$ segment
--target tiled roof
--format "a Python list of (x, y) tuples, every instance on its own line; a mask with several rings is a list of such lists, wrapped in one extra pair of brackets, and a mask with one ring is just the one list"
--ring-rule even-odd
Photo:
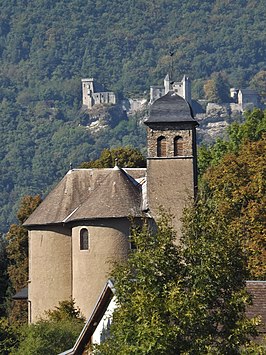
[[(82, 219), (89, 218), (105, 218), (109, 215), (115, 217), (134, 215), (140, 215), (141, 211), (141, 190), (139, 185), (134, 179), (145, 175), (145, 169), (128, 169), (131, 179), (127, 176), (126, 169), (118, 169), (117, 171), (113, 169), (74, 169), (69, 171), (59, 183), (48, 195), (26, 221), (24, 225), (30, 227), (30, 226), (45, 225), (61, 223), (76, 219), (79, 215)], [(121, 212), (123, 207), (124, 213)]]
[(257, 95), (257, 92), (254, 90), (250, 88), (246, 88), (244, 89), (240, 89), (241, 92), (246, 95)]
[(147, 124), (154, 123), (160, 123), (164, 122), (168, 123), (183, 122), (188, 122), (197, 125), (197, 121), (193, 117), (191, 108), (187, 101), (173, 91), (169, 91), (167, 94), (158, 99), (151, 105), (150, 109), (150, 113), (148, 119), (143, 123)]
[(251, 317), (260, 316), (261, 318), (262, 323), (259, 329), (260, 333), (262, 333), (266, 334), (266, 281), (247, 281), (246, 283), (248, 292), (252, 295), (253, 303), (253, 304), (248, 307), (247, 308), (246, 312), (248, 317), (253, 318)]
[(119, 168), (113, 168), (99, 186), (91, 192), (86, 200), (70, 217), (66, 219), (66, 222), (78, 220), (106, 218), (115, 218), (132, 216), (139, 217), (143, 215), (141, 209), (141, 188), (139, 184), (137, 184), (135, 180), (129, 178), (123, 170)]

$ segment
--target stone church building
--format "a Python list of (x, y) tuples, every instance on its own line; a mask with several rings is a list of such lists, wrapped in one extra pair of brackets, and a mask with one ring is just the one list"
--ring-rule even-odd
[(59, 301), (73, 298), (83, 314), (88, 318), (107, 280), (113, 262), (126, 258), (130, 247), (129, 239), (130, 233), (130, 216), (137, 221), (144, 217), (156, 222), (160, 205), (175, 216), (173, 222), (178, 235), (180, 235), (182, 210), (189, 199), (194, 197), (197, 183), (196, 162), (196, 128), (197, 124), (192, 115), (190, 106), (187, 101), (173, 91), (169, 92), (151, 104), (149, 117), (146, 121), (148, 151), (147, 168), (124, 168), (116, 166), (111, 169), (71, 169), (32, 214), (24, 224), (29, 229), (29, 281), (28, 288), (29, 322), (35, 322), (47, 310), (56, 307)]

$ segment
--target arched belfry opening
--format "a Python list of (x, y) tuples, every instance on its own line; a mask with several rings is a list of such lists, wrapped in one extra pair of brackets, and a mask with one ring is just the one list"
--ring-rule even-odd
[(176, 136), (174, 139), (174, 156), (182, 156), (186, 155), (184, 153), (184, 141), (182, 136)]
[(157, 157), (166, 157), (167, 153), (167, 142), (165, 137), (163, 136), (161, 136), (157, 138)]

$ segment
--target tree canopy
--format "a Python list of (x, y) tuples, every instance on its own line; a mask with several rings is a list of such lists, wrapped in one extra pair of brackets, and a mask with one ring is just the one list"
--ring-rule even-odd
[[(11, 225), (6, 237), (7, 243), (6, 249), (8, 264), (7, 270), (10, 287), (9, 294), (20, 291), (22, 288), (27, 286), (28, 278), (28, 232), (23, 225), (26, 219), (40, 203), (41, 199), (39, 195), (33, 196), (25, 196), (21, 201), (20, 207), (17, 214), (20, 223), (16, 225), (15, 224)], [(27, 311), (28, 307), (27, 302), (21, 301), (13, 301), (9, 306), (8, 314), (10, 321), (21, 323), (27, 322)]]
[[(238, 0), (231, 2), (219, 0), (189, 1), (174, 0), (169, 3), (163, 0), (109, 1), (89, 1), (71, 0), (43, 1), (1, 0), (0, 7), (0, 152), (1, 163), (0, 186), (0, 230), (5, 233), (14, 221), (19, 201), (26, 194), (46, 194), (53, 184), (65, 175), (70, 163), (76, 167), (82, 162), (97, 159), (103, 149), (129, 145), (145, 151), (145, 131), (135, 118), (130, 117), (127, 121), (116, 115), (115, 125), (94, 133), (88, 128), (90, 121), (82, 106), (80, 78), (93, 77), (109, 89), (115, 91), (120, 99), (137, 95), (144, 96), (150, 85), (161, 84), (173, 61), (173, 78), (178, 81), (185, 74), (195, 81), (194, 92), (202, 93), (203, 83), (211, 79), (212, 73), (224, 73), (233, 87), (247, 87), (251, 81), (263, 93), (265, 62), (265, 10), (264, 1)], [(174, 54), (170, 58), (169, 49)]]
[(18, 340), (9, 354), (29, 354), (44, 355), (48, 354), (55, 355), (73, 346), (84, 324), (84, 317), (81, 315), (80, 310), (75, 307), (75, 302), (72, 300), (68, 301), (63, 301), (53, 310), (46, 311), (46, 319), (40, 319), (37, 323), (25, 326), (19, 330)]
[(266, 132), (266, 111), (255, 109), (251, 112), (246, 112), (244, 122), (240, 123), (234, 122), (229, 126), (227, 132), (227, 136), (223, 139), (219, 138), (214, 144), (208, 147), (205, 145), (200, 146), (198, 152), (198, 167), (200, 176), (202, 176), (207, 169), (211, 166), (215, 166), (219, 164), (223, 156), (228, 153), (231, 153), (239, 155), (239, 150), (248, 142), (252, 142), (260, 140)]
[(101, 154), (99, 159), (93, 161), (87, 162), (82, 163), (80, 167), (83, 168), (111, 168), (117, 165), (120, 167), (129, 167), (127, 168), (137, 167), (141, 168), (146, 166), (146, 160), (139, 150), (134, 148), (126, 147), (120, 147), (118, 148), (104, 149)]
[(157, 232), (152, 231), (147, 224), (132, 230), (132, 238), (137, 248), (131, 253), (127, 262), (119, 265), (114, 269), (113, 276), (115, 284), (118, 307), (115, 311), (111, 331), (110, 338), (97, 348), (100, 354), (211, 354), (239, 354), (240, 349), (250, 343), (250, 335), (256, 335), (256, 320), (248, 320), (245, 315), (245, 307), (249, 298), (245, 290), (245, 279), (247, 275), (246, 258), (239, 242), (228, 229), (225, 220), (221, 219), (220, 225), (213, 224), (209, 218), (210, 212), (212, 216), (218, 212), (211, 204), (200, 204), (186, 212), (184, 223), (184, 235), (181, 246), (174, 245), (175, 234), (170, 224), (170, 218), (163, 215), (158, 224)]
[[(214, 200), (220, 212), (227, 222), (231, 230), (242, 243), (246, 250), (248, 257), (248, 263), (251, 277), (255, 279), (265, 279), (266, 247), (265, 241), (266, 237), (266, 227), (265, 210), (266, 206), (265, 163), (266, 116), (266, 111), (255, 110), (247, 115), (246, 120), (243, 124), (234, 123), (229, 127), (228, 136), (228, 140), (220, 140), (210, 148), (204, 147), (200, 148), (199, 161), (199, 166), (201, 174), (201, 188), (205, 195)], [(215, 217), (216, 223), (220, 222)]]
[(208, 79), (204, 85), (204, 87), (205, 97), (211, 102), (218, 103), (229, 102), (229, 89), (230, 87), (228, 82), (224, 76), (220, 73), (214, 73), (209, 80)]

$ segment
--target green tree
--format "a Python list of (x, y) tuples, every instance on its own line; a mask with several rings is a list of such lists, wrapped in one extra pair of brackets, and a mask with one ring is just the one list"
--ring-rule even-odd
[(199, 173), (201, 177), (203, 174), (209, 167), (218, 165), (223, 157), (227, 153), (233, 153), (237, 154), (243, 145), (250, 141), (251, 142), (260, 140), (266, 132), (266, 111), (255, 109), (251, 112), (247, 112), (245, 116), (245, 120), (242, 124), (235, 122), (228, 127), (227, 134), (228, 135), (227, 139), (223, 139), (219, 138), (216, 143), (209, 147), (203, 145), (199, 147), (198, 154), (198, 163)]
[(208, 193), (215, 201), (220, 213), (226, 221), (231, 231), (242, 243), (248, 254), (248, 263), (252, 279), (266, 279), (266, 272), (265, 268), (266, 260), (266, 220), (265, 216), (266, 204), (265, 162), (266, 158), (266, 135), (263, 135), (261, 139), (253, 142), (247, 141), (237, 153), (228, 153), (221, 159), (220, 163), (207, 171), (202, 178), (203, 183), (208, 186)]
[(173, 243), (175, 235), (173, 230), (169, 225), (169, 220), (164, 216), (158, 226), (158, 232), (153, 234), (148, 226), (145, 222), (143, 227), (133, 228), (131, 233), (136, 249), (129, 257), (128, 261), (121, 265), (117, 266), (113, 274), (119, 307), (114, 316), (114, 320), (111, 329), (111, 337), (100, 348), (100, 354), (173, 354), (177, 354), (179, 346), (176, 341), (179, 334), (175, 333), (176, 325), (174, 319), (169, 311), (167, 303), (172, 286), (174, 283), (182, 282), (181, 261), (178, 249)]
[(204, 188), (193, 207), (185, 211), (183, 222), (183, 236), (182, 241), (184, 262), (186, 266), (186, 291), (188, 296), (183, 303), (187, 315), (184, 319), (187, 335), (188, 354), (238, 354), (249, 345), (250, 336), (257, 336), (256, 327), (259, 323), (259, 319), (248, 320), (245, 315), (245, 308), (250, 302), (250, 298), (245, 289), (245, 281), (249, 276), (246, 253), (239, 240), (229, 226), (226, 218), (221, 212), (215, 200), (210, 198)]
[(78, 320), (82, 322), (83, 321), (84, 323), (85, 319), (84, 316), (81, 314), (80, 309), (75, 307), (75, 302), (72, 298), (70, 301), (67, 300), (59, 302), (59, 306), (55, 307), (55, 309), (46, 311), (45, 313), (48, 319), (49, 320), (55, 322), (66, 320)]
[(5, 237), (0, 234), (0, 317), (4, 316), (6, 313), (6, 306), (5, 302), (6, 292), (8, 287), (8, 283), (7, 266), (8, 266), (6, 249), (7, 243)]
[(118, 148), (104, 149), (101, 154), (100, 158), (94, 161), (86, 162), (82, 163), (80, 167), (83, 168), (110, 168), (115, 166), (116, 164), (121, 167), (126, 167), (130, 168), (135, 167), (146, 167), (146, 161), (142, 154), (140, 153), (138, 149), (133, 148), (129, 147), (120, 147)]
[[(6, 248), (8, 261), (8, 275), (11, 287), (10, 293), (17, 292), (22, 288), (27, 286), (28, 274), (28, 233), (23, 224), (27, 218), (41, 202), (40, 195), (33, 196), (25, 196), (21, 201), (20, 207), (17, 214), (19, 224), (15, 225), (16, 224), (11, 225), (6, 237), (8, 243)], [(11, 304), (9, 312), (9, 321), (22, 323), (27, 321), (27, 302), (21, 301), (16, 301)]]
[(55, 310), (51, 310), (46, 313), (46, 319), (42, 319), (36, 323), (26, 326), (21, 329), (19, 340), (19, 346), (11, 351), (11, 354), (19, 354), (23, 355), (28, 354), (44, 355), (48, 354), (55, 355), (72, 347), (74, 344), (84, 324), (84, 317), (81, 316), (79, 309), (75, 308), (74, 300), (66, 301), (60, 302), (58, 307)]
[(211, 204), (202, 203), (188, 210), (184, 219), (184, 236), (180, 247), (174, 244), (175, 234), (170, 224), (170, 220), (167, 216), (163, 215), (158, 223), (157, 231), (153, 232), (145, 223), (142, 228), (132, 229), (132, 235), (136, 248), (129, 257), (128, 261), (116, 267), (113, 274), (117, 299), (119, 306), (114, 314), (110, 338), (98, 347), (99, 354), (217, 354), (239, 354), (240, 348), (249, 343), (249, 336), (256, 334), (255, 326), (256, 320), (250, 321), (245, 317), (245, 307), (249, 298), (245, 290), (245, 279), (247, 275), (245, 260), (240, 244), (228, 230), (227, 225), (223, 219), (219, 225), (213, 224), (209, 216), (218, 213)]
[(252, 78), (250, 82), (250, 86), (255, 89), (258, 93), (263, 99), (265, 102), (266, 98), (266, 70), (261, 70)]
[(214, 73), (208, 81), (204, 84), (204, 88), (205, 96), (210, 102), (219, 103), (228, 102), (229, 100), (229, 85), (227, 81), (224, 76), (220, 73)]
[(9, 355), (16, 346), (18, 344), (19, 332), (18, 328), (13, 324), (13, 325), (9, 322), (7, 318), (2, 317), (1, 319), (0, 317), (0, 354), (3, 355)]

